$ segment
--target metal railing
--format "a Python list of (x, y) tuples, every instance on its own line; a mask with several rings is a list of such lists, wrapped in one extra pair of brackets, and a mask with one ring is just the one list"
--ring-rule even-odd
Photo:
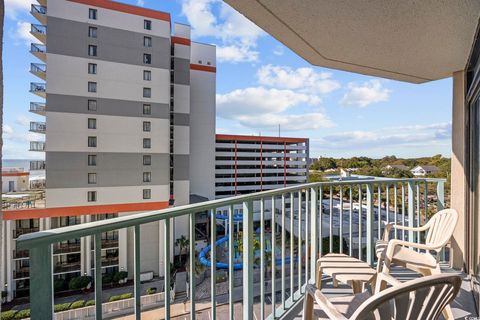
[(31, 62), (30, 68), (30, 72), (35, 73), (35, 72), (44, 73), (46, 72), (46, 64), (32, 63)]
[(46, 47), (45, 45), (32, 43), (30, 52), (33, 53), (46, 53)]
[(30, 170), (45, 170), (45, 161), (43, 160), (34, 160), (30, 161)]
[(34, 93), (37, 92), (45, 92), (46, 90), (46, 84), (44, 83), (31, 83), (30, 86), (30, 92)]
[(30, 105), (30, 112), (37, 113), (41, 113), (45, 112), (45, 103), (33, 102), (31, 102)]
[(38, 24), (31, 24), (31, 32), (34, 33), (38, 33), (46, 35), (46, 26)]
[(30, 122), (30, 131), (32, 132), (41, 133), (45, 133), (46, 131), (46, 123), (44, 122)]
[(79, 242), (77, 243), (58, 243), (53, 245), (53, 254), (61, 254), (77, 252), (81, 252), (81, 246)]
[(39, 231), (39, 227), (32, 227), (30, 228), (17, 228), (12, 231), (13, 235), (14, 240), (22, 235), (23, 235), (31, 233), (38, 232)]
[[(215, 320), (217, 313), (217, 268), (225, 268), (228, 275), (228, 315), (231, 320), (234, 315), (234, 305), (239, 297), (235, 297), (235, 270), (241, 269), (243, 298), (243, 319), (274, 319), (293, 316), (302, 302), (306, 283), (314, 283), (317, 257), (330, 252), (342, 252), (359, 258), (374, 266), (375, 260), (375, 240), (381, 236), (385, 222), (393, 222), (404, 225), (413, 226), (424, 224), (432, 213), (444, 208), (444, 179), (389, 179), (384, 178), (376, 180), (360, 180), (312, 183), (172, 208), (88, 223), (22, 236), (17, 242), (17, 248), (29, 248), (31, 274), (30, 283), (32, 319), (48, 319), (53, 315), (52, 262), (52, 244), (60, 241), (90, 236), (94, 237), (95, 285), (96, 319), (102, 319), (102, 256), (101, 233), (126, 228), (133, 228), (133, 272), (135, 305), (134, 310), (136, 319), (140, 319), (140, 262), (140, 225), (159, 221), (162, 228), (164, 252), (163, 263), (165, 275), (171, 274), (170, 268), (172, 244), (170, 227), (174, 218), (189, 217), (189, 239), (195, 239), (197, 213), (208, 212), (210, 217), (210, 263), (217, 260), (217, 249), (224, 250), (222, 266), (210, 267), (210, 315)], [(241, 237), (243, 257), (241, 263), (234, 260), (235, 241), (228, 241), (226, 247), (217, 242), (217, 221), (225, 226), (240, 225), (241, 235), (233, 227), (221, 228), (229, 239)], [(196, 318), (196, 297), (195, 272), (190, 272), (188, 281), (189, 311), (191, 320)], [(195, 252), (195, 241), (189, 241), (189, 270), (195, 270), (197, 256)], [(420, 242), (422, 236), (411, 232), (394, 234), (397, 238)], [(171, 317), (170, 290), (165, 290), (165, 303), (164, 310), (167, 320)], [(166, 275), (164, 288), (171, 288), (171, 278)], [(260, 304), (260, 314), (254, 314), (254, 302)], [(267, 314), (266, 296), (273, 310)], [(270, 233), (266, 226), (266, 221), (270, 220)], [(428, 195), (434, 195), (435, 201)], [(254, 247), (259, 242), (259, 248)]]
[(33, 14), (37, 13), (42, 14), (47, 14), (47, 8), (44, 6), (32, 4), (31, 7), (31, 13)]
[(30, 144), (30, 151), (45, 151), (45, 142), (37, 141), (31, 141)]

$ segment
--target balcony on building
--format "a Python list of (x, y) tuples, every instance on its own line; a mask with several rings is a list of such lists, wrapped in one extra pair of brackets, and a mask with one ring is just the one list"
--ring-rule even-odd
[(46, 25), (47, 23), (47, 7), (45, 6), (33, 4), (31, 6), (31, 13), (42, 25)]
[(30, 92), (39, 96), (43, 98), (46, 98), (46, 83), (33, 83), (33, 81), (30, 85)]
[(45, 25), (35, 24), (31, 24), (31, 31), (30, 31), (33, 36), (38, 39), (41, 43), (45, 45), (47, 40), (47, 30)]
[(45, 142), (39, 141), (31, 141), (30, 143), (30, 147), (29, 151), (33, 151), (44, 152), (45, 150)]
[(31, 46), (30, 52), (36, 57), (41, 60), (41, 61), (46, 62), (46, 46), (42, 44), (32, 43)]
[(45, 134), (46, 132), (46, 123), (44, 122), (30, 122), (30, 130), (28, 131), (32, 132)]
[(57, 243), (53, 245), (53, 254), (63, 254), (80, 252), (81, 251), (81, 247), (80, 242), (76, 241), (72, 242), (66, 241), (68, 242)]
[(60, 255), (53, 255), (53, 262), (54, 268), (53, 270), (54, 274), (77, 272), (81, 271), (81, 257), (80, 259), (81, 254), (79, 252), (77, 253), (66, 254)]
[(47, 0), (37, 0), (38, 3), (42, 6), (47, 7)]
[(29, 111), (33, 113), (39, 115), (44, 116), (46, 115), (45, 111), (46, 107), (46, 104), (42, 102), (31, 102)]
[(13, 238), (16, 239), (22, 235), (25, 235), (31, 233), (37, 232), (39, 231), (39, 227), (18, 227), (13, 230)]
[(30, 72), (34, 75), (42, 79), (42, 80), (46, 80), (46, 64), (32, 63), (31, 62), (30, 68)]
[(21, 279), (28, 278), (30, 275), (29, 271), (29, 267), (25, 267), (18, 269), (13, 272), (13, 278), (16, 279)]
[(41, 170), (45, 170), (45, 163), (47, 163), (43, 160), (34, 160), (30, 161), (30, 171)]
[(29, 251), (27, 250), (14, 250), (13, 253), (13, 259), (27, 259), (29, 256)]

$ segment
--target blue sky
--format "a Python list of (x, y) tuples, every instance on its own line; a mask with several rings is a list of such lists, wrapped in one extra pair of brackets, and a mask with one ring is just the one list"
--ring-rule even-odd
[[(217, 133), (277, 135), (280, 123), (282, 136), (310, 137), (312, 157), (324, 156), (343, 157), (360, 156), (381, 157), (387, 155), (406, 157), (428, 156), (440, 153), (449, 157), (451, 152), (451, 78), (420, 85), (405, 83), (312, 66), (224, 3), (216, 0), (123, 0), (122, 2), (138, 5), (171, 13), (172, 21), (190, 24), (193, 28), (192, 35), (193, 40), (217, 45)], [(6, 10), (3, 60), (5, 89), (4, 106), (4, 144), (3, 155), (5, 159), (36, 159), (42, 156), (38, 153), (28, 152), (28, 140), (42, 140), (42, 136), (27, 132), (31, 121), (43, 121), (42, 117), (37, 116), (28, 112), (30, 101), (39, 101), (37, 97), (28, 93), (30, 82), (40, 80), (29, 73), (29, 64), (37, 60), (28, 52), (32, 38), (29, 34), (29, 23), (36, 21), (28, 14), (31, 0), (5, 0)]]

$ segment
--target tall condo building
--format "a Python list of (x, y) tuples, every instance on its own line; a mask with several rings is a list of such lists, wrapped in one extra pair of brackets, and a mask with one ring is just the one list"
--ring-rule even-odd
[[(15, 251), (15, 238), (25, 233), (165, 208), (189, 203), (190, 194), (214, 199), (216, 50), (214, 46), (192, 42), (190, 38), (190, 26), (171, 22), (170, 14), (105, 0), (47, 0), (39, 0), (39, 5), (32, 5), (32, 15), (40, 22), (32, 25), (31, 33), (39, 42), (31, 44), (31, 52), (39, 61), (31, 64), (31, 72), (40, 79), (31, 85), (31, 92), (43, 99), (31, 103), (30, 111), (45, 117), (45, 122), (31, 122), (31, 131), (44, 134), (45, 141), (31, 141), (30, 150), (45, 152), (45, 163), (33, 162), (31, 168), (46, 168), (45, 208), (5, 211), (3, 227), (7, 238), (2, 247), (2, 257), (7, 262), (1, 273), (1, 283), (7, 283), (8, 299), (28, 293), (28, 252)], [(88, 238), (76, 239), (54, 246), (54, 278), (67, 280), (78, 275), (91, 274), (93, 265), (93, 240)], [(102, 251), (104, 272), (133, 269), (133, 231), (124, 229), (102, 235)], [(152, 271), (156, 275), (163, 276), (163, 222), (141, 226), (141, 263), (142, 271)], [(172, 226), (172, 244), (181, 234), (187, 234), (188, 223), (178, 218)]]
[(216, 134), (215, 191), (216, 198), (220, 198), (285, 187), (306, 182), (308, 171), (307, 159), (309, 158), (309, 139), (304, 138), (274, 137)]

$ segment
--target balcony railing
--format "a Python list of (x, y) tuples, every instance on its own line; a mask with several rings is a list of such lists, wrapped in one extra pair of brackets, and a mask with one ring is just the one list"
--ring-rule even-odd
[(34, 161), (30, 161), (30, 169), (31, 171), (38, 170), (45, 170), (45, 161), (43, 160), (32, 160)]
[(117, 257), (111, 257), (109, 258), (103, 258), (102, 261), (102, 267), (106, 267), (118, 265), (119, 263), (119, 258)]
[(30, 68), (30, 72), (40, 78), (44, 80), (46, 80), (46, 64), (32, 63), (31, 62)]
[(37, 227), (33, 227), (31, 228), (17, 228), (13, 230), (13, 238), (15, 239), (23, 235), (31, 233), (38, 232), (39, 230), (39, 228)]
[(29, 272), (29, 268), (27, 267), (16, 270), (13, 273), (13, 278), (15, 279), (28, 278), (30, 274)]
[(47, 8), (44, 6), (32, 4), (31, 7), (31, 13), (34, 14), (41, 14), (46, 15), (47, 13)]
[(44, 103), (35, 102), (31, 102), (29, 111), (33, 113), (41, 115), (45, 115), (45, 110), (46, 104)]
[(70, 263), (59, 263), (55, 264), (54, 271), (55, 274), (61, 273), (76, 272), (80, 271), (81, 270), (80, 261), (76, 262)]
[(30, 122), (30, 131), (32, 132), (41, 133), (45, 133), (46, 131), (46, 126), (45, 122)]
[(46, 43), (46, 40), (47, 30), (45, 25), (35, 24), (31, 24), (31, 34), (44, 44)]
[(39, 59), (43, 61), (44, 62), (46, 62), (46, 47), (45, 45), (32, 43), (31, 46), (30, 52)]
[(30, 92), (44, 98), (46, 98), (46, 84), (44, 83), (31, 83), (30, 86)]
[[(94, 222), (23, 236), (17, 242), (17, 248), (30, 248), (30, 292), (32, 320), (53, 316), (52, 299), (53, 291), (51, 283), (52, 265), (52, 243), (89, 236), (94, 236), (95, 279), (102, 279), (102, 268), (101, 233), (127, 228), (132, 228), (134, 242), (133, 247), (135, 314), (140, 319), (140, 269), (141, 225), (157, 221), (161, 222), (164, 245), (163, 267), (165, 275), (171, 274), (170, 269), (172, 244), (170, 238), (172, 218), (189, 217), (189, 239), (195, 239), (195, 222), (197, 213), (210, 212), (210, 247), (207, 266), (211, 266), (211, 261), (217, 261), (217, 249), (223, 251), (221, 263), (210, 269), (210, 313), (217, 316), (217, 297), (216, 290), (217, 268), (225, 268), (228, 276), (228, 292), (234, 293), (234, 269), (241, 269), (243, 298), (243, 319), (254, 319), (254, 303), (259, 304), (260, 318), (280, 318), (295, 315), (303, 298), (306, 283), (315, 281), (317, 257), (330, 252), (342, 252), (359, 258), (374, 266), (375, 260), (375, 242), (382, 234), (385, 222), (393, 222), (404, 225), (415, 226), (424, 224), (433, 213), (444, 207), (444, 179), (374, 179), (346, 181), (312, 183), (172, 208)], [(242, 262), (234, 261), (237, 251), (234, 241), (227, 241), (237, 236), (235, 228), (226, 228), (227, 245), (217, 244), (217, 218), (222, 226), (240, 224), (243, 247)], [(195, 318), (195, 272), (189, 274), (189, 313)], [(102, 319), (102, 286), (100, 281), (95, 281), (96, 319)], [(195, 241), (189, 241), (189, 270), (195, 270), (196, 258)], [(412, 232), (399, 233), (394, 236), (409, 241), (419, 241), (421, 236)], [(165, 305), (161, 314), (171, 315), (170, 290), (165, 290)], [(232, 319), (234, 315), (235, 295), (229, 294), (228, 315)], [(266, 295), (274, 314), (266, 314)], [(170, 277), (166, 276), (164, 288), (171, 288)], [(254, 237), (258, 238), (259, 248), (254, 248)], [(270, 228), (266, 228), (265, 220), (270, 220)], [(220, 217), (217, 212), (224, 212)], [(240, 209), (243, 215), (238, 215)]]
[(37, 141), (31, 141), (30, 143), (30, 147), (29, 151), (41, 151), (39, 152), (45, 151), (45, 142)]
[(14, 250), (13, 253), (13, 259), (21, 259), (28, 258), (29, 256), (29, 251), (27, 250)]
[(79, 252), (81, 251), (81, 247), (80, 243), (71, 243), (69, 244), (54, 244), (53, 247), (53, 253), (56, 254), (64, 254), (68, 253)]

